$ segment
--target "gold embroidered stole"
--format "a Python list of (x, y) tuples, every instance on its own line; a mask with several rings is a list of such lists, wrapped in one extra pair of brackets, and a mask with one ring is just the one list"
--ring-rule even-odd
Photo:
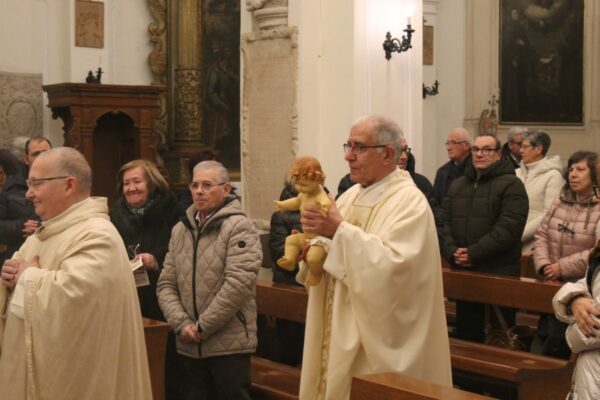
[[(333, 302), (335, 290), (335, 285), (336, 281), (334, 277), (326, 273), (323, 278), (326, 278), (325, 285), (326, 297), (324, 319), (324, 328), (323, 340), (321, 348), (321, 365), (316, 400), (322, 400), (325, 398), (329, 357), (331, 334), (331, 327), (333, 308)], [(379, 202), (371, 206), (358, 205), (353, 202), (349, 209), (345, 220), (353, 225), (366, 230), (373, 214), (374, 207), (382, 203)]]

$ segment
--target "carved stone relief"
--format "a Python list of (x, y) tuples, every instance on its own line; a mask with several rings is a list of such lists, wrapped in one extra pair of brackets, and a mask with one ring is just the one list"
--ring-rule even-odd
[(0, 147), (8, 147), (13, 138), (19, 136), (25, 136), (29, 137), (43, 134), (43, 109), (42, 84), (42, 74), (27, 74), (0, 72)]
[(246, 212), (260, 226), (268, 228), (269, 219), (273, 211), (273, 199), (277, 199), (283, 186), (285, 177), (296, 155), (298, 137), (297, 114), (297, 74), (298, 66), (297, 27), (281, 27), (276, 29), (247, 33), (242, 36), (242, 54), (244, 58), (244, 79), (242, 109), (242, 168), (244, 187), (243, 197)]

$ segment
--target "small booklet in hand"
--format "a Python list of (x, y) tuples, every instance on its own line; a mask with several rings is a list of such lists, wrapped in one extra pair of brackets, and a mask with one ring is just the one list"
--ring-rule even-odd
[(133, 272), (136, 285), (136, 287), (149, 286), (150, 284), (149, 278), (147, 272), (145, 268), (143, 268), (143, 263), (140, 257), (137, 257), (130, 261), (130, 265)]

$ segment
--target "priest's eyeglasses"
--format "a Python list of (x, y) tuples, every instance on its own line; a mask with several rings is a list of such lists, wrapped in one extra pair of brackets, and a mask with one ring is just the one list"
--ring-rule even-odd
[(344, 153), (349, 151), (353, 154), (363, 154), (367, 149), (372, 148), (384, 148), (388, 146), (389, 145), (367, 145), (360, 143), (348, 143), (348, 142), (343, 144)]
[(36, 188), (40, 186), (43, 182), (48, 181), (60, 179), (66, 179), (70, 177), (68, 176), (56, 176), (58, 177), (38, 178), (34, 178), (26, 180), (26, 183), (29, 188)]
[(191, 182), (189, 185), (190, 190), (195, 191), (199, 189), (199, 188), (203, 191), (209, 191), (214, 187), (223, 185), (227, 182), (217, 183), (209, 181), (204, 181), (202, 182)]

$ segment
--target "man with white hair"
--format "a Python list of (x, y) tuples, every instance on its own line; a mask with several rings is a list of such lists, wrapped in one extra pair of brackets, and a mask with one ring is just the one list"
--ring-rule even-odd
[(300, 392), (300, 399), (348, 400), (352, 376), (381, 372), (396, 372), (451, 387), (451, 375), (448, 340), (443, 300), (439, 250), (434, 218), (425, 196), (416, 186), (408, 172), (398, 168), (403, 134), (397, 124), (386, 117), (369, 116), (358, 119), (352, 126), (348, 140), (344, 145), (345, 159), (349, 165), (351, 180), (357, 183), (343, 194), (325, 216), (317, 208), (307, 208), (302, 213), (301, 221), (304, 231), (321, 235), (317, 240), (329, 250), (324, 266), (325, 273), (319, 285), (309, 287), (309, 296)]
[(59, 399), (127, 399), (144, 400), (152, 397), (139, 303), (126, 250), (119, 234), (109, 219), (106, 198), (90, 198), (92, 181), (90, 168), (82, 154), (73, 148), (62, 147), (42, 152), (30, 167), (27, 196), (43, 223), (25, 242), (11, 260), (5, 261), (1, 271), (0, 306), (7, 317), (0, 322), (0, 365), (0, 398), (16, 400), (36, 398)]
[(445, 143), (448, 154), (449, 161), (443, 165), (437, 170), (433, 187), (435, 197), (438, 204), (442, 205), (443, 201), (452, 182), (456, 179), (464, 175), (465, 167), (471, 163), (471, 156), (470, 149), (473, 142), (472, 136), (465, 128), (457, 127), (451, 131)]
[(523, 140), (523, 136), (528, 132), (527, 128), (520, 126), (514, 126), (509, 129), (507, 136), (507, 142), (503, 145), (502, 150), (502, 155), (510, 160), (513, 165), (515, 169), (519, 168), (521, 159), (521, 147)]

